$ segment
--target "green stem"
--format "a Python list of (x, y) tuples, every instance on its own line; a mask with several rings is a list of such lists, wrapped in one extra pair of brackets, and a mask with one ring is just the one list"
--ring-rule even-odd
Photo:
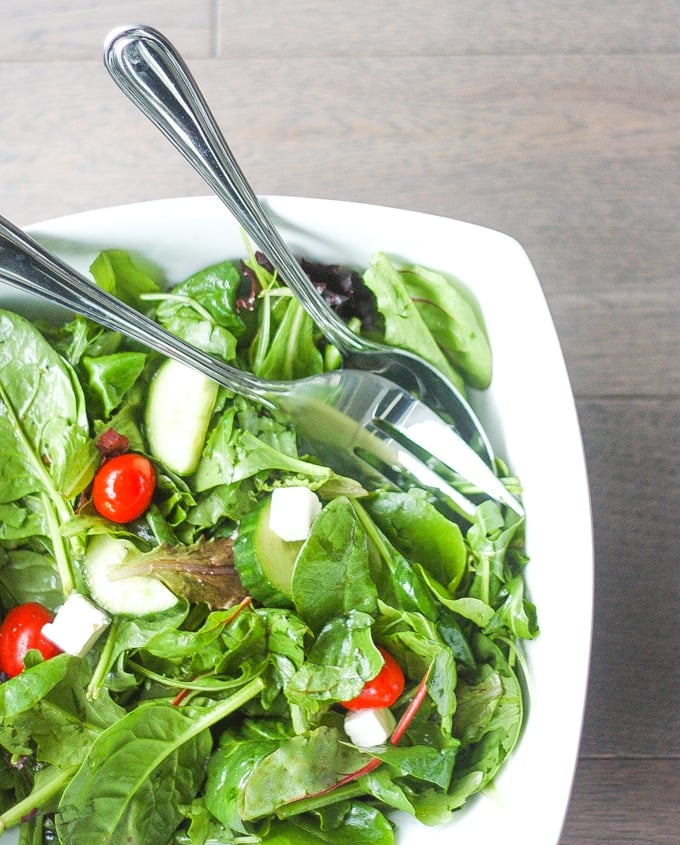
[(183, 741), (187, 741), (216, 724), (243, 706), (262, 691), (266, 685), (262, 677), (257, 677), (243, 686), (241, 689), (222, 701), (214, 704), (206, 715), (196, 719), (192, 728)]
[(41, 498), (52, 541), (53, 551), (64, 596), (68, 596), (76, 588), (70, 560), (60, 528), (60, 520), (65, 523), (72, 515), (56, 514), (52, 498), (46, 493), (42, 493)]
[(96, 667), (87, 689), (87, 698), (91, 700), (97, 699), (100, 693), (105, 681), (114, 647), (117, 633), (120, 623), (120, 618), (116, 616), (113, 620), (109, 629), (106, 641), (101, 653)]
[(21, 822), (24, 817), (43, 806), (62, 791), (71, 779), (79, 766), (75, 766), (64, 770), (53, 767), (54, 774), (46, 783), (42, 783), (40, 787), (32, 791), (29, 795), (0, 815), (0, 835)]

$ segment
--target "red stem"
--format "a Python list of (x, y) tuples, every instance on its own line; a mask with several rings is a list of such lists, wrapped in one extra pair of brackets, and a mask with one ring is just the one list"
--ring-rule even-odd
[[(389, 742), (395, 746), (403, 736), (421, 705), (427, 693), (427, 683), (430, 671), (429, 666), (416, 690), (414, 695), (392, 733)], [(347, 775), (328, 787), (304, 798), (314, 798), (323, 796), (371, 772), (378, 767), (381, 760), (375, 756), (359, 769)]]
[[(252, 603), (252, 596), (246, 596), (234, 609), (233, 613), (223, 621), (223, 627), (225, 627), (229, 624), (247, 607)], [(191, 691), (189, 688), (182, 688), (172, 700), (172, 706), (178, 706), (182, 702)]]

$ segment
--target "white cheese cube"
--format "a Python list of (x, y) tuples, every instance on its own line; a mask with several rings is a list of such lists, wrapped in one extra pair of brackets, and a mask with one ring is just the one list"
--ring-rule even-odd
[(367, 748), (383, 744), (388, 740), (394, 730), (396, 723), (392, 712), (387, 708), (379, 708), (373, 709), (369, 708), (349, 712), (344, 721), (344, 727), (345, 731), (354, 745)]
[(72, 593), (58, 611), (53, 621), (42, 626), (42, 634), (64, 652), (76, 656), (82, 656), (88, 652), (109, 623), (109, 619), (107, 615), (83, 596), (77, 593)]
[(321, 509), (321, 504), (315, 493), (307, 487), (302, 486), (274, 488), (271, 499), (269, 522), (269, 528), (284, 541), (298, 541), (306, 539), (314, 519)]

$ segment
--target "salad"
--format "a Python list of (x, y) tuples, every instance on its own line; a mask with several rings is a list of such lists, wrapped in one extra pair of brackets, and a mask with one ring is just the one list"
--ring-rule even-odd
[[(368, 490), (309, 455), (286, 419), (79, 316), (55, 326), (0, 309), (0, 671), (0, 834), (17, 825), (21, 843), (213, 843), (343, 843), (387, 845), (396, 841), (395, 814), (408, 813), (427, 825), (440, 825), (491, 782), (520, 738), (526, 702), (521, 641), (537, 636), (536, 610), (525, 593), (524, 520), (482, 499), (471, 524), (420, 488)], [(125, 251), (104, 250), (90, 268), (96, 282), (193, 344), (228, 362), (270, 379), (295, 379), (340, 366), (342, 362), (262, 256), (249, 249), (247, 259), (219, 262), (168, 289)], [(321, 293), (356, 332), (421, 354), (460, 385), (484, 389), (491, 380), (491, 352), (480, 314), (460, 283), (425, 267), (405, 267), (381, 253), (363, 270), (303, 262)], [(519, 483), (497, 462), (508, 488), (518, 495)]]

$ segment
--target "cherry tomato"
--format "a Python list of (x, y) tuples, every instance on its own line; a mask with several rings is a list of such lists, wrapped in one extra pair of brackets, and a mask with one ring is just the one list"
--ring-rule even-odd
[(116, 523), (126, 523), (138, 518), (146, 511), (150, 504), (155, 490), (156, 476), (152, 463), (142, 455), (130, 452), (108, 459), (95, 474), (92, 493), (94, 505), (98, 513)]
[(343, 706), (351, 710), (390, 707), (399, 697), (403, 691), (405, 684), (404, 674), (393, 656), (384, 649), (377, 646), (385, 662), (376, 677), (368, 681), (358, 696), (348, 701), (342, 702)]
[(12, 678), (24, 670), (24, 657), (29, 650), (37, 649), (46, 660), (62, 652), (60, 649), (42, 635), (41, 631), (44, 624), (53, 621), (53, 614), (46, 608), (35, 601), (14, 607), (6, 616), (0, 627), (0, 670)]

